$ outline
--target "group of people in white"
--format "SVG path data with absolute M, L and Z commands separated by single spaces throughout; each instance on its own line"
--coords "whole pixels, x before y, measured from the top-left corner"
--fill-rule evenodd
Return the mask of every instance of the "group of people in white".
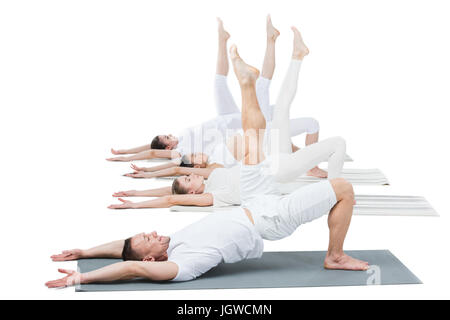
M 126 239 L 115 241 L 86 250 L 77 249 L 64 251 L 51 257 L 53 261 L 65 261 L 90 258 L 120 258 L 124 260 L 87 273 L 59 269 L 66 277 L 45 283 L 49 288 L 64 287 L 80 283 L 109 282 L 143 277 L 153 281 L 186 281 L 195 279 L 221 263 L 231 263 L 263 256 L 264 240 L 278 240 L 289 236 L 301 225 L 328 214 L 329 245 L 323 268 L 362 271 L 369 269 L 369 263 L 347 256 L 342 248 L 351 220 L 355 200 L 352 185 L 340 177 L 346 153 L 346 143 L 340 136 L 319 141 L 319 126 L 317 120 L 310 118 L 290 119 L 290 108 L 296 93 L 300 68 L 309 51 L 297 29 L 293 27 L 293 49 L 290 64 L 275 104 L 270 104 L 269 89 L 275 68 L 275 43 L 280 33 L 267 17 L 267 46 L 261 71 L 245 63 L 234 44 L 229 50 L 233 68 L 241 89 L 242 107 L 240 112 L 226 84 L 229 68 L 227 43 L 230 36 L 224 28 L 222 21 L 218 18 L 218 55 L 215 82 L 217 117 L 196 127 L 185 130 L 179 137 L 158 134 L 149 145 L 125 150 L 111 150 L 115 156 L 109 161 L 128 161 L 161 158 L 173 159 L 168 163 L 151 168 L 132 166 L 135 171 L 127 175 L 136 178 L 148 178 L 168 176 L 178 176 L 169 187 L 141 191 L 131 190 L 114 193 L 122 203 L 110 205 L 110 209 L 139 208 L 163 208 L 175 205 L 229 207 L 229 209 L 217 211 L 169 236 L 163 236 L 155 232 L 138 234 Z M 279 184 L 289 182 L 304 174 L 322 178 L 323 181 L 302 187 L 287 195 L 280 193 Z M 306 133 L 305 147 L 301 149 L 292 143 L 291 137 Z M 156 197 L 156 199 L 142 202 L 132 202 L 119 197 Z M 317 167 L 323 160 L 328 162 L 327 172 Z

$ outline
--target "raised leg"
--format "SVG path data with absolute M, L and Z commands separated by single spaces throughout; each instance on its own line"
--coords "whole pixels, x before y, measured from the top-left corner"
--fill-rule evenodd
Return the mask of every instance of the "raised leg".
M 270 99 L 269 90 L 272 78 L 274 73 L 275 67 L 275 46 L 276 40 L 280 34 L 278 30 L 273 26 L 270 15 L 267 18 L 266 26 L 267 38 L 266 50 L 265 53 L 261 76 L 257 79 L 256 84 L 256 92 L 258 100 L 261 110 L 265 117 L 266 121 L 272 121 L 273 110 L 273 106 L 270 105 Z
M 296 28 L 292 27 L 294 34 L 294 41 L 292 59 L 279 94 L 274 111 L 272 125 L 273 134 L 271 132 L 271 137 L 277 137 L 277 139 L 271 139 L 271 154 L 280 153 L 292 153 L 292 145 L 290 137 L 290 127 L 289 125 L 290 109 L 291 104 L 295 96 L 297 88 L 298 77 L 301 65 L 303 59 L 309 52 L 300 34 Z M 278 142 L 275 146 L 273 142 Z
M 265 55 L 262 68 L 261 77 L 271 80 L 273 76 L 275 67 L 275 44 L 277 39 L 280 34 L 280 32 L 273 26 L 270 15 L 268 15 L 266 25 L 267 39 Z
M 264 131 L 266 127 L 266 121 L 263 114 L 260 109 L 256 94 L 255 86 L 256 80 L 259 75 L 259 71 L 255 68 L 246 64 L 238 54 L 236 46 L 234 44 L 230 49 L 230 55 L 233 65 L 235 73 L 238 79 L 241 90 L 242 100 L 242 127 L 244 131 L 244 150 L 245 148 L 244 164 L 251 165 L 257 164 L 264 160 L 263 147 Z
M 214 90 L 215 94 L 215 103 L 218 115 L 218 116 L 235 113 L 241 113 L 229 89 L 227 82 L 227 77 L 229 70 L 228 56 L 227 47 L 227 42 L 230 36 L 228 32 L 224 29 L 222 20 L 218 18 L 218 51 L 216 71 Z
M 229 69 L 228 57 L 227 48 L 227 42 L 230 37 L 230 34 L 224 29 L 223 22 L 220 18 L 217 18 L 218 24 L 218 53 L 216 70 L 216 74 L 226 76 L 228 75 Z

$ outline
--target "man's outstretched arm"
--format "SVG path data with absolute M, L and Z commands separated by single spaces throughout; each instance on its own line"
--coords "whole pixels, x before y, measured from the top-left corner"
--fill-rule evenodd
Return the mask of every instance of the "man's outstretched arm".
M 124 240 L 119 240 L 111 242 L 85 250 L 78 249 L 66 250 L 59 254 L 53 255 L 52 254 L 51 258 L 54 262 L 67 261 L 82 259 L 95 258 L 121 258 L 122 251 L 124 246 Z
M 97 283 L 112 282 L 120 280 L 127 280 L 137 278 L 144 278 L 155 281 L 160 281 L 171 280 L 176 277 L 178 270 L 178 265 L 171 261 L 157 262 L 127 261 L 117 263 L 86 273 L 79 273 L 71 270 L 59 269 L 58 271 L 67 275 L 66 277 L 59 279 L 47 282 L 46 285 L 49 288 L 61 288 L 79 284 Z

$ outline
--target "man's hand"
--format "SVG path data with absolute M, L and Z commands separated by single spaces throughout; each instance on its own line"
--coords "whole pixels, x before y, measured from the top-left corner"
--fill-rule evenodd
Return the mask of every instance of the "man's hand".
M 130 201 L 119 198 L 117 199 L 123 203 L 121 204 L 115 204 L 108 206 L 108 208 L 113 209 L 122 209 L 137 208 L 136 205 L 137 204 Z
M 61 273 L 67 274 L 67 276 L 63 278 L 56 280 L 50 281 L 45 284 L 48 288 L 63 288 L 81 283 L 81 274 L 75 271 L 71 270 L 61 269 L 57 270 Z
M 79 249 L 75 249 L 71 250 L 66 250 L 61 253 L 62 254 L 52 255 L 51 258 L 54 262 L 67 261 L 77 260 L 83 258 L 83 251 Z
M 113 197 L 128 197 L 135 196 L 137 191 L 135 190 L 129 190 L 127 191 L 123 191 L 115 192 L 113 195 Z

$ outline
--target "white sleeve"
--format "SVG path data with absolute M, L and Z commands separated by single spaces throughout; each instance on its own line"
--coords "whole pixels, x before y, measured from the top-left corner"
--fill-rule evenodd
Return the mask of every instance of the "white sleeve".
M 209 192 L 212 194 L 213 198 L 213 206 L 216 207 L 224 207 L 236 205 L 240 205 L 240 201 L 238 201 L 235 199 L 233 199 L 233 195 L 229 193 L 225 192 Z
M 177 264 L 178 266 L 178 272 L 175 278 L 170 281 L 188 281 L 193 280 L 215 267 L 222 262 L 223 258 L 219 253 L 213 254 L 204 253 L 198 252 L 192 253 L 182 253 L 171 256 L 168 260 Z

